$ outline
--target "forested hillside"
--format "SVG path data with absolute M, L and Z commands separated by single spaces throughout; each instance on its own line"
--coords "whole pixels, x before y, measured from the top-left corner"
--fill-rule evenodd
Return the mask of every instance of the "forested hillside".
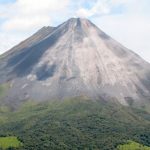
M 150 115 L 144 111 L 123 106 L 118 103 L 108 103 L 104 101 L 92 101 L 82 97 L 68 100 L 60 101 L 54 101 L 42 103 L 39 103 L 31 101 L 24 103 L 21 107 L 16 110 L 12 110 L 5 106 L 1 106 L 0 111 L 0 137 L 16 136 L 21 143 L 24 145 L 18 148 L 20 150 L 49 150 L 47 149 L 56 150 L 110 150 L 116 150 L 118 145 L 126 144 L 128 140 L 131 140 L 145 145 L 146 146 L 150 146 Z

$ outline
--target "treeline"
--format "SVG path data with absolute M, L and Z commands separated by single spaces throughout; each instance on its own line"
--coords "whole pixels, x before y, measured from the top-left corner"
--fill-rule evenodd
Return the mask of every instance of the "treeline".
M 6 124 L 1 126 L 0 131 L 0 135 L 13 135 L 17 136 L 19 140 L 24 144 L 19 150 L 79 150 L 116 150 L 117 146 L 124 143 L 128 140 L 136 141 L 145 145 L 150 146 L 150 127 L 147 121 L 141 120 L 143 121 L 138 120 L 138 116 L 135 114 L 131 114 L 132 111 L 128 108 L 120 108 L 120 106 L 109 105 L 107 104 L 102 104 L 98 102 L 83 101 L 71 102 L 63 102 L 62 104 L 44 105 L 39 105 L 31 109 L 27 109 L 23 111 L 17 113 L 22 113 L 20 119 L 15 112 L 14 120 Z

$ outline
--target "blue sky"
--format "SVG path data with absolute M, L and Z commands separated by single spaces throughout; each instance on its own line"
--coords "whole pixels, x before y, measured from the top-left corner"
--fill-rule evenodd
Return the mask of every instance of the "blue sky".
M 150 0 L 60 0 L 0 0 L 0 53 L 2 53 L 9 49 L 35 32 L 44 26 L 56 26 L 66 20 L 72 17 L 84 17 L 89 19 L 105 32 L 121 43 L 125 46 L 131 49 L 137 53 L 145 59 L 150 62 L 150 10 L 149 8 L 150 4 Z
M 0 2 L 1 4 L 12 3 L 16 1 L 17 0 L 1 0 Z

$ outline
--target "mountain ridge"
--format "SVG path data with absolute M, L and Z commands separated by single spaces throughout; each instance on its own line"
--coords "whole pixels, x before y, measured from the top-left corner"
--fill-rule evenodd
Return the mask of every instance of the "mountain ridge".
M 44 27 L 27 39 L 0 57 L 0 140 L 0 149 L 37 150 L 48 150 L 46 149 L 57 150 L 83 149 L 92 150 L 119 150 L 132 147 L 132 149 L 150 149 L 150 64 L 145 61 L 132 51 L 126 48 L 102 31 L 87 19 L 73 18 L 56 27 Z M 17 147 L 13 147 L 11 137 L 16 139 L 21 143 Z M 2 141 L 7 139 L 7 143 Z M 3 147 L 4 143 L 7 147 Z
M 150 65 L 137 55 L 114 40 L 102 31 L 87 19 L 76 18 L 72 18 L 56 27 L 51 27 L 43 28 L 36 33 L 30 38 L 19 44 L 18 48 L 16 47 L 9 52 L 0 59 L 0 73 L 1 77 L 0 82 L 3 83 L 7 82 L 11 85 L 5 98 L 7 102 L 12 101 L 15 103 L 19 103 L 26 99 L 40 100 L 61 99 L 69 97 L 74 97 L 84 95 L 90 97 L 93 99 L 99 99 L 101 98 L 109 100 L 115 99 L 124 105 L 128 105 L 135 102 L 139 103 L 139 105 L 143 105 L 143 103 L 149 103 L 150 91 Z

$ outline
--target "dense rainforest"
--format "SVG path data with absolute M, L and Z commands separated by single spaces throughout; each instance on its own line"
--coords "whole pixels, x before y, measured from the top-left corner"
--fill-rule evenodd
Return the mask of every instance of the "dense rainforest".
M 114 150 L 118 149 L 118 145 L 125 144 L 130 140 L 140 143 L 146 146 L 150 146 L 150 116 L 148 112 L 139 109 L 128 107 L 123 106 L 118 103 L 114 103 L 103 101 L 97 100 L 93 101 L 85 98 L 75 98 L 61 101 L 57 101 L 59 100 L 49 102 L 39 103 L 32 101 L 28 101 L 23 104 L 15 110 L 13 110 L 6 106 L 0 106 L 0 137 L 6 137 L 13 136 L 17 137 L 22 144 L 19 148 L 8 148 L 8 149 L 31 150 L 49 150 L 47 149 L 56 150 Z

